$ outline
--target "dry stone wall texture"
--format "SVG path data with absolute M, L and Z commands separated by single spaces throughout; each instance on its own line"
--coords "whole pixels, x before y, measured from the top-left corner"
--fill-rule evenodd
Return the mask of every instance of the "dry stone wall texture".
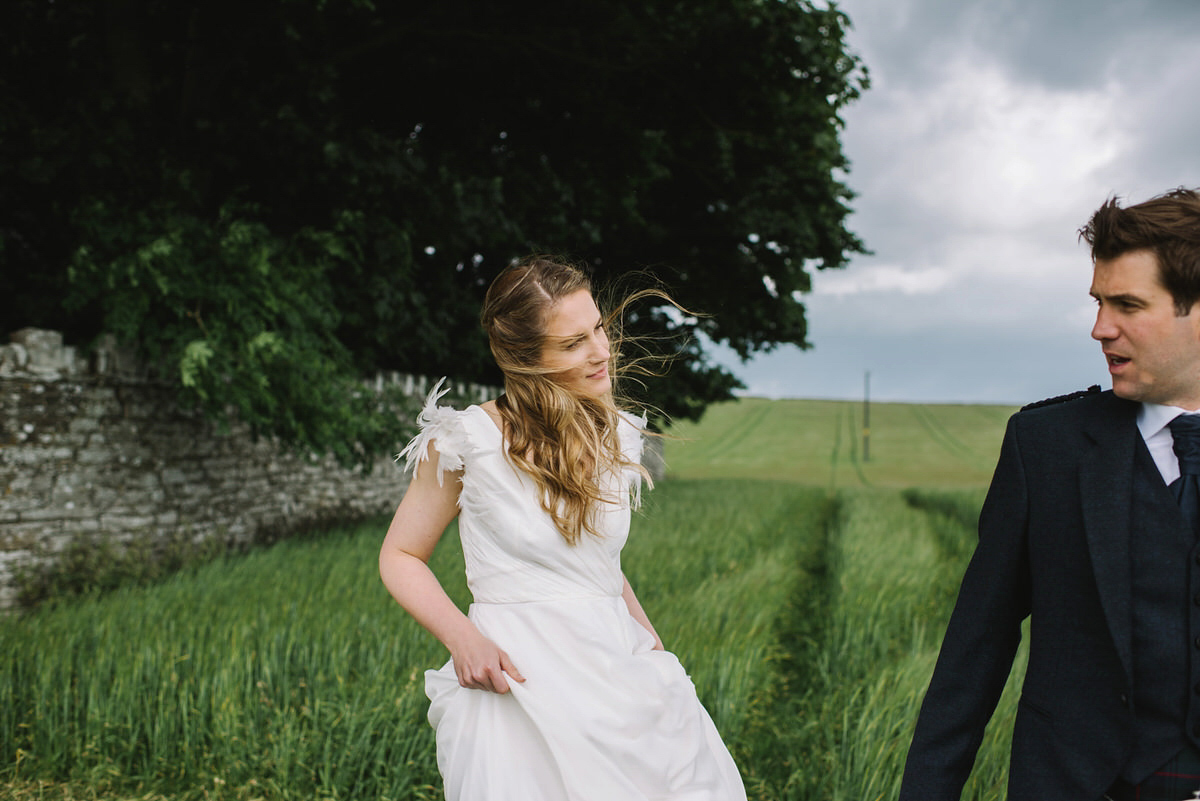
M 330 457 L 306 457 L 281 449 L 267 439 L 254 440 L 244 426 L 222 433 L 200 416 L 180 410 L 172 390 L 139 374 L 132 360 L 108 343 L 85 361 L 54 332 L 26 328 L 12 335 L 12 344 L 0 347 L 0 609 L 14 602 L 13 572 L 20 564 L 47 558 L 81 537 L 96 537 L 118 542 L 137 538 L 220 537 L 231 543 L 248 543 L 268 532 L 290 531 L 319 522 L 381 514 L 393 510 L 408 483 L 398 467 L 382 457 L 371 472 L 343 469 Z M 423 381 L 408 379 L 415 394 L 424 390 Z

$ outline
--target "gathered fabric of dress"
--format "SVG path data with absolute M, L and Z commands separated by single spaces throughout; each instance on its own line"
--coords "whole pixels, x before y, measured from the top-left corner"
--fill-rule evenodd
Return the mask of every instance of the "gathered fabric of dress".
M 475 405 L 461 411 L 436 405 L 441 394 L 435 386 L 417 420 L 421 431 L 401 454 L 414 471 L 432 442 L 438 455 L 439 483 L 448 471 L 461 471 L 459 533 L 473 602 L 467 615 L 483 634 L 505 651 L 526 679 L 504 694 L 460 687 L 452 662 L 425 674 L 430 707 L 428 717 L 436 732 L 437 758 L 447 801 L 743 801 L 746 796 L 737 768 L 677 657 L 654 647 L 654 637 L 631 616 L 624 600 L 620 553 L 628 535 L 632 505 L 636 505 L 642 479 L 634 470 L 605 476 L 603 487 L 616 503 L 601 506 L 598 537 L 585 534 L 575 546 L 568 545 L 540 504 L 535 481 L 508 461 L 502 433 L 487 412 Z M 622 413 L 619 436 L 623 454 L 637 462 L 642 448 L 641 421 Z

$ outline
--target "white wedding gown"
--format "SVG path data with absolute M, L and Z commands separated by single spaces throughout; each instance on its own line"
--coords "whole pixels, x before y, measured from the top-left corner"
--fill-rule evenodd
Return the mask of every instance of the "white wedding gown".
M 473 600 L 468 616 L 482 633 L 506 651 L 526 682 L 511 681 L 506 695 L 460 687 L 452 663 L 426 673 L 426 690 L 431 702 L 428 717 L 436 732 L 437 758 L 447 801 L 743 801 L 746 796 L 737 768 L 676 656 L 653 648 L 654 638 L 631 616 L 621 594 L 624 584 L 619 558 L 629 530 L 631 496 L 640 491 L 640 477 L 634 472 L 612 477 L 608 488 L 619 503 L 605 506 L 601 514 L 602 539 L 586 534 L 576 546 L 568 545 L 541 508 L 533 481 L 506 461 L 501 432 L 486 411 L 475 405 L 461 411 L 435 405 L 440 395 L 435 387 L 418 419 L 421 431 L 403 453 L 414 470 L 432 440 L 439 457 L 439 473 L 462 469 L 459 530 Z M 634 461 L 640 457 L 643 436 L 635 419 L 623 415 L 620 436 L 622 451 Z

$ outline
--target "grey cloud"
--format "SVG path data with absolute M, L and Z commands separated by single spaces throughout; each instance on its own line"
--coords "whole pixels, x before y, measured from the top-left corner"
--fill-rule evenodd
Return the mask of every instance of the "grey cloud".
M 1088 259 L 1074 232 L 1110 193 L 1137 201 L 1177 185 L 1200 186 L 1200 103 L 1200 3 L 1195 0 L 1034 0 L 849 0 L 837 3 L 853 20 L 850 43 L 871 70 L 874 85 L 845 115 L 844 145 L 852 163 L 847 183 L 859 193 L 850 225 L 876 254 L 852 259 L 835 294 L 818 292 L 807 298 L 812 351 L 782 348 L 742 366 L 729 354 L 718 357 L 751 385 L 775 394 L 803 397 L 859 397 L 865 369 L 880 399 L 1020 403 L 1108 381 L 1103 362 L 1089 336 Z M 904 278 L 948 274 L 949 278 L 914 292 Z M 886 281 L 865 273 L 892 270 Z M 981 81 L 975 98 L 966 79 Z

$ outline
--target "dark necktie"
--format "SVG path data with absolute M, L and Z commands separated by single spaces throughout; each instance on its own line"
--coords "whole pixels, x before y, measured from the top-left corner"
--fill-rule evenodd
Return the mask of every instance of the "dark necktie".
M 1171 485 L 1186 523 L 1196 534 L 1200 520 L 1200 415 L 1179 415 L 1169 423 L 1174 442 L 1173 448 L 1179 462 L 1180 478 Z

